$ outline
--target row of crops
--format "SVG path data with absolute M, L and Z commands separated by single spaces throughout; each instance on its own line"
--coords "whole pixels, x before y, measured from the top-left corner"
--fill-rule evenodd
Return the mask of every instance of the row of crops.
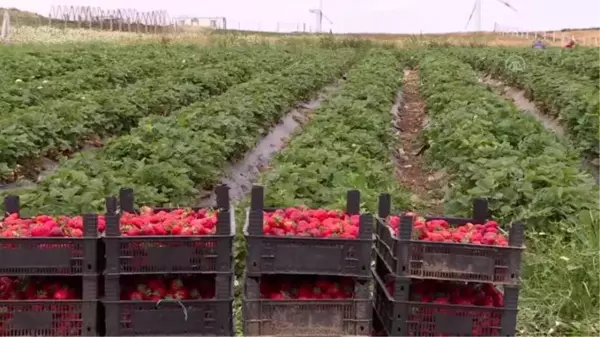
M 570 327 L 579 333 L 586 331 L 577 320 L 588 316 L 598 308 L 597 298 L 589 302 L 586 287 L 591 283 L 597 285 L 588 271 L 598 269 L 598 260 L 591 254 L 598 246 L 598 221 L 597 186 L 589 175 L 581 171 L 579 153 L 568 143 L 563 142 L 544 128 L 533 117 L 525 115 L 499 95 L 491 92 L 478 81 L 478 73 L 457 58 L 445 58 L 438 55 L 425 56 L 420 62 L 422 86 L 432 124 L 425 134 L 431 145 L 428 155 L 434 164 L 448 169 L 452 176 L 447 196 L 447 206 L 451 209 L 466 210 L 472 197 L 486 195 L 495 216 L 506 221 L 523 218 L 528 228 L 528 246 L 531 251 L 525 258 L 524 292 L 522 298 L 521 324 L 536 329 L 553 325 L 552 319 L 563 323 L 567 316 L 575 320 Z M 564 283 L 560 278 L 570 278 L 572 282 Z M 550 333 L 561 327 L 547 328 Z
M 24 126 L 3 131 L 17 133 L 11 136 L 3 134 L 3 139 L 22 140 L 31 147 L 29 151 L 22 145 L 7 141 L 6 146 L 15 148 L 14 156 L 10 159 L 11 151 L 5 151 L 9 168 L 18 163 L 19 156 L 37 158 L 44 155 L 44 148 L 74 141 L 73 147 L 88 135 L 117 135 L 107 140 L 103 149 L 78 154 L 64 163 L 33 191 L 21 196 L 28 206 L 40 211 L 78 212 L 101 209 L 103 197 L 117 191 L 119 186 L 130 186 L 136 188 L 142 201 L 149 203 L 187 203 L 197 195 L 197 188 L 211 188 L 217 181 L 219 172 L 227 161 L 241 155 L 254 145 L 258 136 L 279 120 L 286 108 L 307 97 L 340 76 L 353 58 L 353 50 L 323 51 L 316 49 L 291 53 L 275 48 L 258 48 L 246 50 L 216 49 L 209 54 L 220 61 L 184 71 L 184 77 L 172 77 L 168 83 L 182 88 L 137 88 L 137 83 L 106 97 L 103 103 L 95 102 L 86 107 L 72 107 L 56 114 L 56 124 L 52 123 L 52 114 L 44 118 L 50 123 L 37 123 L 31 128 Z M 44 129 L 55 134 L 35 135 L 36 127 Z M 69 127 L 60 128 L 67 117 L 73 121 Z M 78 180 L 77 187 L 70 183 L 74 179 Z M 21 165 L 32 167 L 28 160 Z M 19 125 L 12 116 L 10 123 Z M 156 85 L 152 78 L 147 82 Z M 74 204 L 73 199 L 82 201 Z
M 244 277 L 247 261 L 253 261 L 248 236 L 243 236 L 246 205 L 258 206 L 248 197 L 235 201 L 235 210 L 222 205 L 218 212 L 208 210 L 153 212 L 129 205 L 123 187 L 133 188 L 136 205 L 176 207 L 196 205 L 201 193 L 215 189 L 227 164 L 241 159 L 297 103 L 313 96 L 327 85 L 345 77 L 313 112 L 307 125 L 277 154 L 255 183 L 265 185 L 264 205 L 291 207 L 287 211 L 264 216 L 265 230 L 274 235 L 357 238 L 359 211 L 377 213 L 379 195 L 386 192 L 396 209 L 421 212 L 411 200 L 411 193 L 397 181 L 390 151 L 399 141 L 391 126 L 391 109 L 402 88 L 403 68 L 417 68 L 429 121 L 422 135 L 429 148 L 424 152 L 430 167 L 446 172 L 445 215 L 469 216 L 475 198 L 486 198 L 491 217 L 505 229 L 516 220 L 524 221 L 526 235 L 517 334 L 597 334 L 598 288 L 598 225 L 597 184 L 580 167 L 581 157 L 598 155 L 598 93 L 589 51 L 580 48 L 563 55 L 549 49 L 546 54 L 510 49 L 439 48 L 411 50 L 271 46 L 233 47 L 160 46 L 147 44 L 127 47 L 98 45 L 92 48 L 76 47 L 61 52 L 23 47 L 1 50 L 0 68 L 6 70 L 0 108 L 0 176 L 3 183 L 38 176 L 44 158 L 64 159 L 35 186 L 2 192 L 19 195 L 20 215 L 103 213 L 90 225 L 90 218 L 59 218 L 56 226 L 42 226 L 53 218 L 0 221 L 0 236 L 73 237 L 172 235 L 232 235 L 219 227 L 236 224 L 232 269 L 218 271 L 200 279 L 181 270 L 166 278 L 154 276 L 172 263 L 155 256 L 161 269 L 137 270 L 126 278 L 114 270 L 104 272 L 104 288 L 81 275 L 85 294 L 68 278 L 48 279 L 49 275 L 26 280 L 33 292 L 51 293 L 55 300 L 105 301 L 97 307 L 106 310 L 104 321 L 82 323 L 68 307 L 57 317 L 66 321 L 54 335 L 80 335 L 86 326 L 106 334 L 101 325 L 115 334 L 132 333 L 135 306 L 121 306 L 119 318 L 107 314 L 120 300 L 155 301 L 178 299 L 186 301 L 216 300 L 222 309 L 210 308 L 218 323 L 234 314 L 238 332 L 268 334 L 312 333 L 284 320 L 277 324 L 274 312 L 288 308 L 267 301 L 326 300 L 367 301 L 362 286 L 372 276 L 327 273 L 315 278 L 294 275 L 302 268 L 287 260 L 288 276 L 278 279 L 260 272 Z M 561 139 L 479 81 L 484 71 L 522 89 L 550 115 L 561 119 L 569 139 Z M 499 292 L 489 285 L 451 287 L 445 282 L 425 285 L 428 290 L 418 296 L 438 296 L 447 290 L 448 300 L 481 307 L 487 300 L 452 299 L 450 293 L 482 291 L 492 299 L 489 306 L 512 312 L 500 302 Z M 510 317 L 482 313 L 473 316 L 473 326 L 466 335 L 495 335 L 510 331 Z M 459 333 L 437 331 L 434 323 L 413 326 L 416 317 L 432 318 L 425 307 L 411 318 L 388 323 L 379 332 L 402 326 L 417 335 Z M 344 333 L 365 335 L 372 331 L 361 331 L 385 311 L 377 298 L 379 313 L 340 318 Z M 504 66 L 506 58 L 517 54 L 526 61 L 528 71 L 514 72 Z M 161 326 L 146 315 L 139 319 L 148 335 Z M 182 327 L 178 334 L 197 327 L 178 313 L 171 316 Z M 181 250 L 191 254 L 209 254 L 208 244 Z M 351 190 L 360 190 L 360 202 L 350 210 Z M 481 244 L 470 235 L 485 235 L 485 230 L 468 230 L 469 244 Z M 124 254 L 151 256 L 133 244 Z M 263 317 L 255 317 L 254 301 L 264 301 Z M 235 295 L 216 286 L 231 283 L 237 278 Z M 512 299 L 520 293 L 512 288 L 501 295 Z M 346 209 L 346 215 L 313 209 Z M 171 260 L 190 258 L 178 250 Z M 5 205 L 5 212 L 15 211 L 12 199 Z M 119 194 L 119 205 L 104 199 Z M 508 244 L 500 229 L 497 244 Z M 112 219 L 125 212 L 139 215 Z M 389 287 L 386 294 L 402 301 Z M 397 230 L 397 224 L 390 217 L 387 224 Z M 310 222 L 322 223 L 317 229 L 308 227 Z M 309 261 L 302 264 L 314 266 L 325 262 Z M 574 71 L 574 61 L 585 64 Z M 220 335 L 229 333 L 211 325 Z M 97 149 L 81 151 L 92 143 Z M 273 245 L 261 243 L 270 253 Z M 432 300 L 444 305 L 442 297 Z M 202 308 L 190 301 L 190 308 Z M 157 247 L 171 246 L 154 242 Z M 312 210 L 296 209 L 302 205 Z
M 539 107 L 549 116 L 560 120 L 568 134 L 575 147 L 591 158 L 597 158 L 600 154 L 599 146 L 600 132 L 600 99 L 598 85 L 599 62 L 597 53 L 592 49 L 586 49 L 572 53 L 563 51 L 557 56 L 554 50 L 538 53 L 530 51 L 525 52 L 508 49 L 491 51 L 484 49 L 480 51 L 457 51 L 464 59 L 477 69 L 491 73 L 506 80 L 508 84 L 522 88 L 531 99 L 538 103 Z M 520 55 L 525 60 L 524 69 L 520 70 L 506 66 L 506 60 L 513 55 Z

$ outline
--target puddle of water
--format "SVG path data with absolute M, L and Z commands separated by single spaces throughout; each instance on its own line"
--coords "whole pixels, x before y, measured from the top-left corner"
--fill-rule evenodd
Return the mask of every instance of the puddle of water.
M 230 163 L 224 170 L 224 175 L 220 183 L 225 184 L 230 188 L 229 193 L 232 202 L 240 200 L 245 196 L 250 193 L 252 186 L 257 180 L 258 176 L 262 169 L 266 168 L 274 156 L 286 146 L 291 135 L 298 129 L 304 125 L 309 121 L 311 115 L 331 92 L 338 88 L 340 83 L 339 82 L 324 88 L 316 98 L 298 105 L 297 107 L 289 111 L 269 133 L 262 138 L 253 149 L 246 153 L 242 159 L 234 163 Z M 200 202 L 199 207 L 207 207 L 215 204 L 216 200 L 214 193 L 206 193 L 206 196 Z
M 492 78 L 488 76 L 480 80 L 482 82 L 500 91 L 505 97 L 510 98 L 513 102 L 522 112 L 534 117 L 548 130 L 551 131 L 557 135 L 563 137 L 566 135 L 565 131 L 558 121 L 548 116 L 542 112 L 536 107 L 535 103 L 527 98 L 524 91 L 506 85 L 501 81 Z M 600 166 L 594 165 L 593 161 L 584 158 L 582 161 L 582 167 L 587 171 L 592 174 L 597 184 L 600 183 Z

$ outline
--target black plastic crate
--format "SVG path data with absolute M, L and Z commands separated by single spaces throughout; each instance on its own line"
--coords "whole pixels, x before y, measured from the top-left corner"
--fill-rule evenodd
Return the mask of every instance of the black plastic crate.
M 141 274 L 164 273 L 198 273 L 231 272 L 233 264 L 233 242 L 235 231 L 234 213 L 230 208 L 228 186 L 221 185 L 216 188 L 218 216 L 215 235 L 194 236 L 121 236 L 119 224 L 120 214 L 117 210 L 117 198 L 107 198 L 106 203 L 107 212 L 106 217 L 106 235 L 103 239 L 106 252 L 106 274 Z M 134 207 L 134 194 L 132 189 L 121 189 L 119 200 L 119 209 L 126 212 L 139 213 Z M 155 212 L 173 210 L 164 208 L 155 208 Z M 199 210 L 199 207 L 192 207 L 193 210 Z
M 107 336 L 156 336 L 160 335 L 181 336 L 232 336 L 232 300 L 188 300 L 175 303 L 171 302 L 163 302 L 159 304 L 143 302 L 111 302 L 105 303 L 106 313 Z
M 373 310 L 373 319 L 371 336 L 389 336 L 384 326 L 383 325 L 382 321 L 375 309 L 374 307 Z
M 55 301 L 0 301 L 0 336 L 96 336 L 96 301 L 61 301 L 58 303 Z
M 97 324 L 98 292 L 98 278 L 94 275 L 82 276 L 83 287 L 82 300 L 67 300 L 63 301 L 47 300 L 0 300 L 0 336 L 98 336 Z
M 511 226 L 507 247 L 486 245 L 466 244 L 412 240 L 412 231 L 415 218 L 410 216 L 401 216 L 398 237 L 394 235 L 393 231 L 386 223 L 386 218 L 390 215 L 391 199 L 388 194 L 380 195 L 378 216 L 376 220 L 376 239 L 375 248 L 377 253 L 383 260 L 389 270 L 398 277 L 409 277 L 445 280 L 456 280 L 474 282 L 487 282 L 501 284 L 518 284 L 521 265 L 521 259 L 524 248 L 524 225 L 518 221 Z M 483 199 L 475 199 L 473 207 L 473 218 L 425 217 L 427 221 L 437 219 L 444 220 L 451 224 L 463 224 L 468 222 L 482 224 L 487 220 L 489 211 L 487 201 Z
M 162 300 L 158 302 L 148 301 L 126 301 L 120 300 L 120 277 L 116 275 L 105 276 L 105 299 L 102 301 L 105 313 L 105 327 L 107 336 L 157 336 L 161 335 L 180 336 L 196 336 L 200 335 L 209 336 L 230 336 L 234 334 L 233 327 L 233 272 L 216 275 L 216 284 L 215 299 L 189 300 Z
M 370 282 L 365 280 L 356 283 L 355 290 L 356 299 L 290 300 L 280 300 L 260 299 L 260 293 L 259 278 L 253 277 L 245 277 L 245 292 L 243 300 L 244 336 L 370 336 L 371 332 L 373 309 L 373 303 L 370 297 Z
M 17 275 L 80 275 L 94 273 L 98 270 L 97 251 L 99 239 L 97 229 L 98 218 L 96 214 L 84 214 L 83 218 L 84 236 L 79 238 L 67 237 L 42 237 L 0 238 L 0 275 L 12 276 Z M 18 196 L 8 196 L 4 198 L 5 215 L 20 213 L 20 200 Z
M 518 286 L 504 286 L 504 307 L 486 307 L 470 305 L 464 305 L 425 303 L 409 301 L 410 290 L 412 280 L 405 278 L 396 278 L 394 286 L 394 296 L 389 293 L 381 277 L 376 270 L 372 270 L 375 281 L 375 290 L 374 297 L 376 313 L 389 336 L 514 336 L 516 332 L 519 290 Z
M 370 213 L 360 214 L 359 230 L 358 238 L 354 239 L 321 238 L 305 237 L 283 237 L 263 235 L 263 212 L 273 212 L 279 208 L 264 208 L 264 190 L 262 186 L 253 186 L 251 194 L 251 206 L 247 213 L 247 217 L 244 231 L 247 251 L 246 262 L 247 273 L 251 275 L 270 274 L 308 274 L 331 275 L 370 278 L 371 253 L 373 240 L 373 218 Z M 347 214 L 356 215 L 360 213 L 360 194 L 358 190 L 348 191 L 346 211 Z

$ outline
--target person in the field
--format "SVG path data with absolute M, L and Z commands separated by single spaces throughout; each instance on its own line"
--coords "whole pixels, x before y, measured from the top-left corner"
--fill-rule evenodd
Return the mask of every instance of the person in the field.
M 575 45 L 575 40 L 573 39 L 571 39 L 567 45 L 566 44 L 565 48 L 573 48 Z
M 545 48 L 545 45 L 541 40 L 537 40 L 532 46 L 532 48 L 539 49 L 541 49 Z

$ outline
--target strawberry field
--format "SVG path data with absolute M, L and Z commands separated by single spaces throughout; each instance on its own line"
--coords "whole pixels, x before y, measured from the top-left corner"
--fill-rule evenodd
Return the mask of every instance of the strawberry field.
M 409 335 L 413 336 L 566 335 L 597 335 L 599 244 L 598 186 L 589 164 L 597 166 L 599 131 L 598 51 L 584 49 L 535 51 L 510 48 L 424 46 L 399 49 L 358 42 L 324 40 L 317 42 L 232 46 L 140 43 L 131 45 L 9 46 L 0 47 L 0 194 L 4 199 L 0 228 L 0 336 L 193 335 Z M 489 77 L 522 94 L 539 116 L 484 82 Z M 507 67 L 508 59 L 522 59 L 524 68 Z M 559 135 L 544 124 L 547 119 L 563 130 Z

